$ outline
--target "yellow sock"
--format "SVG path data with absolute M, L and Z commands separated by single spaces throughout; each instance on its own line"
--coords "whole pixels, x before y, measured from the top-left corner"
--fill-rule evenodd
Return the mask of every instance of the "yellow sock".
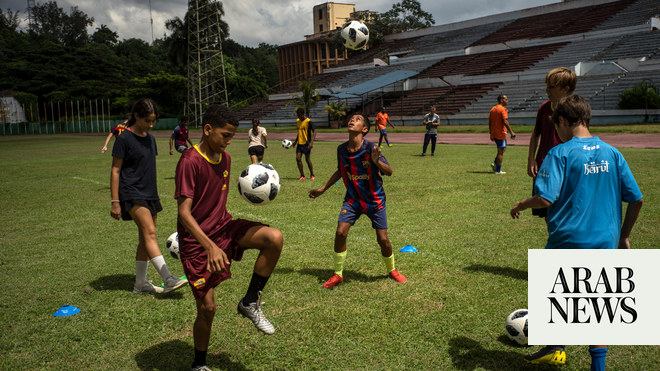
M 393 272 L 391 271 L 395 270 L 394 256 L 393 254 L 389 257 L 382 257 L 383 261 L 385 264 L 388 271 L 389 272 Z
M 334 273 L 340 276 L 342 276 L 343 271 L 343 267 L 345 259 L 346 259 L 347 251 L 343 251 L 345 252 L 337 253 L 335 252 L 333 256 L 334 266 Z

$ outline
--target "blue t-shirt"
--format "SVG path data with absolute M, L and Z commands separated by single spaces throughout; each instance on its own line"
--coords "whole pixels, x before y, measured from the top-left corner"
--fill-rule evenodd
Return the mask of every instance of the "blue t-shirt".
M 565 248 L 614 249 L 618 247 L 622 216 L 622 201 L 632 203 L 641 199 L 642 195 L 626 161 L 621 153 L 615 148 L 596 137 L 586 138 L 573 137 L 570 141 L 555 146 L 548 153 L 537 175 L 533 192 L 553 204 L 548 207 L 547 224 L 549 235 L 546 248 Z
M 361 147 L 355 152 L 351 152 L 347 150 L 348 142 L 339 145 L 337 149 L 338 169 L 341 175 L 347 190 L 344 201 L 349 203 L 355 209 L 364 212 L 370 212 L 379 210 L 385 207 L 385 193 L 382 184 L 382 179 L 380 175 L 378 167 L 373 163 L 371 155 L 375 145 L 367 140 L 364 140 Z M 385 158 L 381 153 L 380 160 L 387 164 L 389 164 Z

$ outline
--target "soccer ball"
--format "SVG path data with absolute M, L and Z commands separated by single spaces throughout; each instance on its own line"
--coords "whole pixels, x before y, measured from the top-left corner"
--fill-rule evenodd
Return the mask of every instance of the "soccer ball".
M 170 255 L 175 259 L 179 259 L 179 247 L 178 236 L 178 232 L 175 232 L 168 237 L 166 241 L 166 247 Z
M 252 164 L 243 170 L 238 179 L 238 190 L 242 197 L 251 204 L 260 205 L 265 205 L 274 199 L 280 191 L 280 179 L 276 170 L 269 164 L 257 163 L 259 164 Z
M 349 49 L 356 50 L 364 48 L 369 39 L 369 31 L 366 25 L 358 21 L 350 21 L 344 24 L 340 33 L 340 37 L 344 46 Z
M 284 139 L 282 142 L 282 147 L 286 149 L 288 149 L 292 147 L 293 143 L 292 141 L 288 139 Z
M 528 309 L 518 309 L 514 311 L 506 318 L 505 327 L 508 338 L 520 345 L 528 345 Z

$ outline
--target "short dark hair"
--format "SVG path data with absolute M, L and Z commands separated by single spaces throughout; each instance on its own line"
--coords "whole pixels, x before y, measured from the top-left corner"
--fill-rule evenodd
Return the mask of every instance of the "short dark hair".
M 258 125 L 260 124 L 260 120 L 257 118 L 253 118 L 252 120 L 252 124 L 256 124 Z
M 133 103 L 129 119 L 127 121 L 127 126 L 131 126 L 136 123 L 137 116 L 143 118 L 155 113 L 156 118 L 159 118 L 158 108 L 154 101 L 148 98 L 142 98 Z
M 207 108 L 203 116 L 202 125 L 208 124 L 215 128 L 220 128 L 224 127 L 228 124 L 237 127 L 239 126 L 238 119 L 235 113 L 231 111 L 228 107 L 222 104 L 213 104 Z
M 571 126 L 582 124 L 588 127 L 591 117 L 591 109 L 589 103 L 584 98 L 579 95 L 570 95 L 560 99 L 555 108 L 552 117 L 552 121 L 555 125 L 559 123 L 559 117 L 564 117 L 568 122 L 570 127 Z
M 297 113 L 295 114 L 305 114 L 305 109 L 302 107 L 298 107 L 295 112 Z
M 185 123 L 189 122 L 189 120 L 188 116 L 181 116 L 179 120 L 181 121 L 179 122 L 187 122 Z
M 501 103 L 504 99 L 505 97 L 506 99 L 506 95 L 502 93 L 498 95 L 497 99 L 498 103 Z

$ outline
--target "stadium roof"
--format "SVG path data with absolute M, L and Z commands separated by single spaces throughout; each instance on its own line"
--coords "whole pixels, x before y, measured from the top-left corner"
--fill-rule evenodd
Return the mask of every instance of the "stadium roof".
M 341 90 L 336 93 L 329 95 L 341 99 L 348 98 L 358 98 L 364 94 L 378 89 L 402 80 L 409 78 L 418 74 L 418 72 L 409 70 L 400 70 L 391 72 L 379 77 L 372 79 L 360 84 Z

